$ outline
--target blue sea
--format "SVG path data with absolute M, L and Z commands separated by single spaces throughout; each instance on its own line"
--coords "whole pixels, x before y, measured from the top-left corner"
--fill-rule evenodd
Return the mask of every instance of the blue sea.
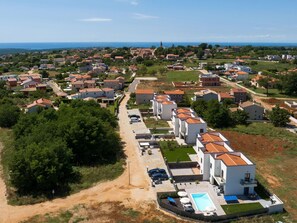
M 157 47 L 160 46 L 160 42 L 35 42 L 37 43 L 31 42 L 27 42 L 25 43 L 0 43 L 0 49 L 14 49 L 35 50 L 39 50 L 62 49 L 85 48 L 91 48 L 95 47 L 98 48 L 109 47 L 113 48 L 128 47 L 141 47 L 145 48 L 155 46 Z M 250 42 L 209 42 L 213 45 L 217 44 L 221 46 L 244 46 L 248 45 L 257 46 L 282 47 L 297 47 L 297 43 L 266 43 L 254 42 L 256 43 Z M 163 47 L 170 47 L 173 45 L 177 46 L 179 45 L 186 46 L 190 45 L 192 46 L 196 46 L 200 44 L 200 42 L 163 42 Z

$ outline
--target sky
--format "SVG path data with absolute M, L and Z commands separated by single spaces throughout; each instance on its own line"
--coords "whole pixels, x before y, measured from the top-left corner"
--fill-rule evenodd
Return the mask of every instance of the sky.
M 0 0 L 0 42 L 4 43 L 13 42 L 157 42 L 161 41 L 166 42 L 277 42 L 297 43 L 297 0 L 291 0 L 162 0 Z

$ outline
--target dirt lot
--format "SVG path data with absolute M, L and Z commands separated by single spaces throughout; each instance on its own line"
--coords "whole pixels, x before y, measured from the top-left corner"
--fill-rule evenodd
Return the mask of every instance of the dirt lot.
M 295 201 L 297 200 L 297 189 L 296 185 L 297 177 L 296 149 L 296 143 L 288 141 L 290 140 L 260 135 L 253 135 L 241 133 L 233 131 L 221 131 L 226 138 L 230 140 L 232 146 L 236 151 L 240 151 L 247 155 L 250 159 L 256 163 L 257 173 L 257 178 L 268 187 L 269 190 L 276 194 L 284 201 L 286 210 L 288 211 L 292 219 L 297 219 L 297 206 Z

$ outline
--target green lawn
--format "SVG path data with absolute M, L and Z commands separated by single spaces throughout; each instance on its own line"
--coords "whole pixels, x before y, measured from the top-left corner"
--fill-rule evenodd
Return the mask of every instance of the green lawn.
M 291 96 L 289 96 L 280 92 L 278 89 L 268 89 L 268 97 L 283 98 L 291 98 Z M 263 88 L 258 88 L 250 87 L 248 88 L 257 93 L 264 94 L 266 95 L 267 91 L 267 90 Z
M 192 81 L 197 82 L 199 80 L 199 76 L 200 72 L 196 71 L 171 71 L 166 73 L 167 81 L 170 82 L 175 82 Z
M 196 153 L 193 147 L 181 146 L 178 145 L 176 141 L 161 141 L 160 143 L 160 147 L 164 157 L 166 158 L 168 162 L 188 161 L 191 161 L 188 155 L 189 154 L 194 154 Z
M 160 129 L 152 129 L 149 131 L 153 134 L 168 134 L 168 130 Z
M 259 203 L 248 203 L 246 204 L 235 204 L 223 205 L 221 206 L 227 215 L 228 214 L 234 214 L 246 212 L 250 211 L 255 210 L 263 209 L 263 206 Z
M 266 61 L 257 61 L 257 64 L 255 65 L 250 65 L 253 71 L 257 72 L 260 71 L 272 69 L 275 69 L 279 71 L 285 71 L 287 69 L 291 69 L 296 67 L 296 65 L 288 63 L 278 63 Z
M 154 118 L 147 118 L 145 119 L 144 120 L 145 125 L 146 123 L 147 128 L 156 128 L 169 127 L 168 123 L 166 122 L 168 121 L 157 119 L 157 120 Z

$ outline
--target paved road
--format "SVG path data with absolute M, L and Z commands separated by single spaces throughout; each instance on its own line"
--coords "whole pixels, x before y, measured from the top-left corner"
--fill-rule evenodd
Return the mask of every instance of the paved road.
M 64 93 L 62 89 L 61 89 L 57 83 L 52 80 L 51 80 L 47 82 L 47 85 L 51 87 L 53 90 L 55 94 Z

